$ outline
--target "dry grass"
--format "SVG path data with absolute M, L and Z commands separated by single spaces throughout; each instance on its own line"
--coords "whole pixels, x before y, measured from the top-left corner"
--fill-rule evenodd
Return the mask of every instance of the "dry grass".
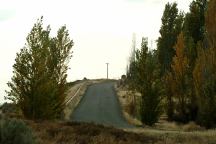
M 182 130 L 188 132 L 195 131 L 204 131 L 205 129 L 205 128 L 198 125 L 194 122 L 190 122 L 190 123 L 183 125 L 182 129 L 184 129 Z
M 138 128 L 132 129 L 127 129 L 127 131 L 143 134 L 146 136 L 152 137 L 158 139 L 160 139 L 155 143 L 158 144 L 209 144 L 216 144 L 216 130 L 205 130 L 205 128 L 201 127 L 193 122 L 191 122 L 187 124 L 179 124 L 175 122 L 170 122 L 166 121 L 166 116 L 162 116 L 158 123 L 157 123 L 152 127 L 150 127 L 142 125 L 140 121 L 132 117 L 131 114 L 129 110 L 130 104 L 130 98 L 131 96 L 127 89 L 123 87 L 119 87 L 119 88 L 116 87 L 117 94 L 123 111 L 124 115 L 128 122 L 139 126 Z M 139 93 L 134 94 L 138 97 L 140 97 Z
M 136 108 L 133 105 L 132 98 L 131 100 L 132 95 L 131 92 L 128 91 L 121 87 L 119 87 L 115 86 L 115 87 L 117 94 L 122 110 L 123 114 L 125 118 L 129 123 L 135 125 L 140 126 L 143 124 L 140 121 L 133 116 L 135 112 L 134 112 Z M 135 94 L 138 95 L 139 98 L 139 94 Z
M 162 130 L 158 130 L 153 128 L 142 128 L 138 129 L 130 130 L 136 133 L 140 133 L 143 134 L 147 136 L 153 137 L 157 139 L 161 139 L 155 144 L 216 144 L 216 131 L 214 130 L 199 131 L 185 132 L 181 130 L 179 131 Z
M 151 127 L 141 127 L 142 124 L 137 124 L 139 121 L 130 116 L 127 112 L 125 116 L 128 120 L 137 125 L 140 125 L 138 128 L 121 130 L 110 127 L 107 127 L 99 125 L 84 123 L 69 122 L 49 121 L 36 121 L 24 120 L 27 124 L 27 125 L 31 127 L 33 131 L 35 136 L 40 144 L 216 144 L 216 130 L 206 130 L 200 127 L 193 123 L 190 123 L 186 125 L 179 124 L 172 122 L 168 122 L 164 119 L 161 119 L 155 126 Z M 124 94 L 127 92 L 123 92 L 123 94 L 119 99 L 122 105 L 127 104 Z M 86 89 L 89 84 L 96 83 L 96 81 L 86 84 Z M 80 100 L 82 94 L 80 92 Z M 84 95 L 85 90 L 82 90 Z
M 37 139 L 40 144 L 133 144 L 150 144 L 154 143 L 158 140 L 157 139 L 139 134 L 128 132 L 110 127 L 106 127 L 99 125 L 83 123 L 67 122 L 61 122 L 39 121 L 41 122 L 26 121 L 26 122 L 33 130 Z
M 106 126 L 85 123 L 67 122 L 60 122 L 40 121 L 36 122 L 30 121 L 25 121 L 32 129 L 37 139 L 40 144 L 216 144 L 216 130 L 200 131 L 189 132 L 177 131 L 173 131 L 157 130 L 152 128 L 148 128 L 132 129 L 126 131 L 109 127 L 104 127 Z

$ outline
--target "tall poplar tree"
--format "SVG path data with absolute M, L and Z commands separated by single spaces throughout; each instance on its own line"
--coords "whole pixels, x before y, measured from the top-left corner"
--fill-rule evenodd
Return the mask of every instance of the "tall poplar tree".
M 178 36 L 182 29 L 183 19 L 183 14 L 178 12 L 177 3 L 167 3 L 164 10 L 162 18 L 162 25 L 159 32 L 160 32 L 160 36 L 158 39 L 158 56 L 162 74 L 163 76 L 168 70 L 170 72 L 172 59 L 175 54 L 175 49 L 173 49 L 174 46 L 177 40 L 177 36 Z
M 141 120 L 144 124 L 151 125 L 152 125 L 157 122 L 160 116 L 161 112 L 161 95 L 160 84 L 158 66 L 156 55 L 156 53 L 148 51 L 148 43 L 147 39 L 143 38 L 142 40 L 141 49 L 137 50 L 136 59 L 136 66 L 138 79 L 137 80 L 137 84 L 138 90 L 141 94 L 140 112 Z
M 197 118 L 198 107 L 197 103 L 197 99 L 195 93 L 195 89 L 193 77 L 193 72 L 195 65 L 195 64 L 197 57 L 197 45 L 198 43 L 202 43 L 203 45 L 202 47 L 207 44 L 205 36 L 205 14 L 207 7 L 207 0 L 193 0 L 190 5 L 190 7 L 189 11 L 186 15 L 185 17 L 183 29 L 184 35 L 185 47 L 186 45 L 185 51 L 189 61 L 189 65 L 188 80 L 190 84 L 188 85 L 190 93 L 189 99 L 190 103 L 189 107 L 190 115 L 190 119 L 192 120 L 196 120 Z
M 184 16 L 183 13 L 179 12 L 177 7 L 177 3 L 167 3 L 164 10 L 162 18 L 162 25 L 159 32 L 160 32 L 160 37 L 158 38 L 157 51 L 158 55 L 158 59 L 160 66 L 160 73 L 162 80 L 164 77 L 165 83 L 169 83 L 167 76 L 166 78 L 167 73 L 171 71 L 171 66 L 172 60 L 175 55 L 175 51 L 174 47 L 175 43 L 176 45 L 177 37 L 182 30 Z M 173 107 L 174 105 L 172 100 L 171 85 L 167 84 L 166 87 L 162 88 L 162 87 L 160 88 L 164 89 L 164 93 L 166 100 L 167 105 L 166 106 L 166 111 L 168 115 L 168 120 L 172 120 L 173 115 L 174 111 Z
M 173 96 L 172 101 L 175 101 L 175 109 L 177 113 L 176 115 L 178 118 L 178 120 L 180 120 L 184 122 L 187 122 L 189 118 L 188 118 L 189 92 L 188 94 L 189 89 L 188 84 L 189 86 L 188 75 L 189 70 L 188 63 L 188 59 L 185 53 L 185 52 L 184 36 L 182 32 L 178 37 L 178 40 L 174 48 L 175 48 L 176 52 L 176 56 L 173 59 L 172 66 L 172 70 L 168 76 L 169 77 L 168 79 L 170 83 L 171 87 L 171 91 L 172 95 Z
M 209 4 L 208 5 L 208 10 L 207 10 L 205 22 L 206 22 L 206 35 L 208 42 L 207 48 L 204 48 L 202 44 L 199 44 L 198 51 L 198 58 L 197 58 L 195 67 L 193 73 L 195 87 L 199 110 L 198 108 L 198 120 L 199 124 L 203 125 L 208 128 L 213 127 L 215 127 L 216 123 L 216 97 L 215 93 L 216 89 L 216 58 L 215 60 L 216 54 L 216 29 L 215 25 L 216 21 L 216 0 L 210 0 Z
M 8 84 L 10 91 L 7 92 L 8 94 L 7 98 L 18 104 L 22 111 L 25 117 L 32 119 L 45 119 L 60 118 L 64 105 L 66 85 L 67 72 L 69 59 L 71 58 L 71 49 L 73 45 L 73 41 L 69 39 L 69 34 L 65 26 L 61 27 L 58 31 L 56 37 L 50 37 L 50 25 L 45 30 L 43 27 L 43 17 L 36 22 L 33 27 L 31 31 L 26 38 L 27 42 L 17 55 L 13 67 L 13 76 L 11 80 Z
M 205 37 L 205 12 L 207 8 L 207 0 L 195 0 L 191 2 L 190 6 L 190 10 L 186 15 L 185 17 L 184 28 L 183 27 L 185 37 L 186 47 L 187 45 L 186 53 L 189 59 L 189 63 L 192 70 L 194 67 L 195 61 L 197 57 L 197 43 L 203 41 Z

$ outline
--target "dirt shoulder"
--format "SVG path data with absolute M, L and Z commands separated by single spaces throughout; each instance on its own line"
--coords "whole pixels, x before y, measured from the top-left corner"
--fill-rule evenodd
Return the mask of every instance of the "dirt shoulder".
M 131 106 L 132 102 L 132 92 L 128 91 L 126 88 L 122 87 L 118 87 L 116 83 L 115 88 L 117 95 L 118 98 L 121 106 L 122 112 L 125 118 L 129 123 L 133 125 L 140 126 L 142 125 L 141 121 L 140 121 L 131 114 L 133 110 L 131 109 L 136 109 Z M 139 94 L 135 94 L 138 95 L 139 97 Z

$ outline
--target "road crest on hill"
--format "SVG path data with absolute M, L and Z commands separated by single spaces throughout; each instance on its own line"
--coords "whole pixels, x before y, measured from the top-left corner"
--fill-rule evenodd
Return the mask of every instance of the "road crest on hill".
M 115 82 L 114 82 L 108 81 L 110 82 L 105 82 L 89 86 L 85 94 L 77 107 L 71 116 L 72 121 L 81 122 L 87 122 L 91 123 L 92 122 L 98 124 L 102 124 L 107 126 L 111 126 L 119 128 L 131 128 L 135 127 L 131 125 L 124 119 L 121 109 L 120 104 L 116 95 L 116 93 L 114 87 Z

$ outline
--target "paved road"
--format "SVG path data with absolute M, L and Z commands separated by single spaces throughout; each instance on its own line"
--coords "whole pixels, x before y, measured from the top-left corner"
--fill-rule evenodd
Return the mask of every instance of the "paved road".
M 105 83 L 95 84 L 89 87 L 86 92 L 80 103 L 73 113 L 72 117 L 71 115 L 72 121 L 85 122 L 92 122 L 97 124 L 101 124 L 109 126 L 112 126 L 120 128 L 132 128 L 133 126 L 127 123 L 122 114 L 119 102 L 116 95 L 114 88 L 114 82 L 103 82 Z

